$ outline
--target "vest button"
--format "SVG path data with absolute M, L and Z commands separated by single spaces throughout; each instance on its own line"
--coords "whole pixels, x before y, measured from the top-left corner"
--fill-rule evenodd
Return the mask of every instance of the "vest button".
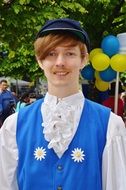
M 57 168 L 60 172 L 63 168 L 62 165 L 58 165 Z
M 63 190 L 61 186 L 60 186 L 56 189 L 59 190 Z

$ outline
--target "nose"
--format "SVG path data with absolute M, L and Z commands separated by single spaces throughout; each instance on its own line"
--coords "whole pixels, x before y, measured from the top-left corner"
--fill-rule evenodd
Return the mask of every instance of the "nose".
M 55 64 L 57 67 L 64 67 L 65 61 L 65 60 L 64 56 L 60 54 L 59 56 L 58 54 Z

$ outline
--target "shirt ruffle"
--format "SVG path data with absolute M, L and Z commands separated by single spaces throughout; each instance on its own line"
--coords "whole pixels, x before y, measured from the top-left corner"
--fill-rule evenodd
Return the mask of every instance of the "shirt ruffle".
M 81 111 L 79 110 L 82 109 L 82 105 L 78 104 L 78 103 L 73 106 L 70 102 L 69 104 L 68 102 L 63 100 L 59 100 L 59 101 L 57 104 L 55 100 L 54 101 L 50 103 L 51 102 L 46 101 L 43 103 L 42 108 L 43 121 L 42 126 L 44 127 L 43 132 L 45 139 L 49 142 L 48 147 L 49 149 L 53 148 L 53 149 L 58 156 L 59 157 L 61 157 L 66 150 L 67 150 L 70 143 L 74 135 L 77 128 L 77 126 L 76 126 L 79 121 L 78 114 L 76 113 Z

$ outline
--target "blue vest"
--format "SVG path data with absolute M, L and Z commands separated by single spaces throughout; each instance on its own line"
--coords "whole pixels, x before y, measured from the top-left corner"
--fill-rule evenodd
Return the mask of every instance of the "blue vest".
M 19 190 L 102 190 L 102 156 L 104 148 L 106 141 L 106 136 L 108 121 L 110 113 L 110 109 L 104 107 L 99 104 L 90 101 L 86 99 L 80 121 L 79 126 L 73 139 L 69 146 L 69 150 L 66 150 L 62 157 L 59 159 L 53 150 L 54 149 L 48 149 L 48 143 L 45 139 L 43 133 L 42 120 L 41 109 L 41 105 L 43 100 L 38 100 L 35 102 L 19 111 L 18 119 L 17 124 L 17 142 L 19 153 L 19 160 L 17 174 L 17 178 L 18 182 Z M 73 156 L 73 152 L 76 153 L 76 149 L 80 151 L 82 156 L 80 161 L 76 160 L 78 153 Z M 44 156 L 41 158 L 41 152 L 44 152 Z M 37 154 L 37 150 L 40 150 L 40 152 Z M 35 152 L 38 156 L 35 158 Z

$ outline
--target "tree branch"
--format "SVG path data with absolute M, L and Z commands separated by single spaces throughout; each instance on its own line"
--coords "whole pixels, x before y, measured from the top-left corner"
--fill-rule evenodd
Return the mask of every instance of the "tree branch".
M 110 23 L 110 26 L 116 17 L 117 19 L 120 15 L 120 11 L 123 6 L 123 5 L 125 2 L 125 0 L 120 0 L 115 7 L 112 14 L 110 15 L 109 16 L 107 22 Z

